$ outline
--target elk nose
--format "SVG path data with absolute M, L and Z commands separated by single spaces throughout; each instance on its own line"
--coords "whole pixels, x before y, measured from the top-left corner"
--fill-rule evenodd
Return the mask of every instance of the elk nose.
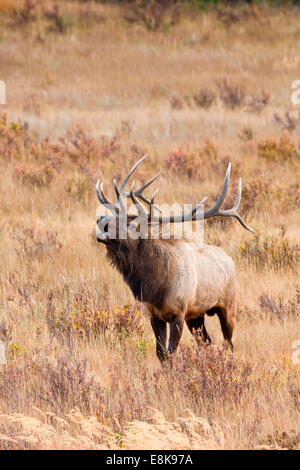
M 109 218 L 106 216 L 101 216 L 97 219 L 97 223 L 98 227 L 99 228 L 101 233 L 105 232 L 106 233 L 108 232 Z
M 100 216 L 97 220 L 97 225 L 99 225 L 99 223 L 105 219 L 106 219 L 106 216 Z

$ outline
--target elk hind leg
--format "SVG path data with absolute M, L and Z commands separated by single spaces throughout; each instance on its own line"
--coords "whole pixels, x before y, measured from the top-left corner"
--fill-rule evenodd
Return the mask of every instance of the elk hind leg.
M 170 323 L 170 336 L 169 340 L 168 353 L 171 354 L 175 352 L 177 348 L 181 338 L 183 329 L 184 322 L 184 318 L 180 316 L 181 317 L 175 317 Z
M 198 317 L 194 319 L 192 319 L 186 320 L 186 323 L 189 329 L 189 330 L 197 340 L 198 341 L 199 339 L 205 342 L 211 343 L 211 339 L 206 330 L 204 322 L 204 314 L 203 314 Z
M 230 347 L 232 351 L 233 349 L 232 336 L 233 335 L 234 323 L 234 315 L 232 315 L 231 309 L 219 308 L 217 312 L 218 318 L 219 318 L 222 331 L 224 339 L 228 344 Z

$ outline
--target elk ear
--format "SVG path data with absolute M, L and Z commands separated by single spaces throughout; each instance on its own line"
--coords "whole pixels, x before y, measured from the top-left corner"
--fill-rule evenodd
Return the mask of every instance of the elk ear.
M 133 217 L 128 225 L 128 235 L 131 239 L 138 240 L 145 239 L 149 238 L 149 226 L 146 222 L 146 218 L 144 222 L 142 221 L 144 220 L 138 220 L 138 217 Z
M 135 224 L 135 230 L 137 234 L 139 234 L 138 238 L 141 238 L 141 224 L 138 222 L 139 223 Z

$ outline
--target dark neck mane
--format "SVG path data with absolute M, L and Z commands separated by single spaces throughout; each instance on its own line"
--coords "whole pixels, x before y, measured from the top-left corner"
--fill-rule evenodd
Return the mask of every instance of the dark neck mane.
M 121 240 L 115 248 L 107 246 L 107 256 L 112 265 L 119 271 L 130 288 L 136 299 L 150 302 L 158 307 L 161 305 L 168 289 L 169 282 L 168 278 L 174 273 L 176 262 L 170 248 L 171 248 L 172 242 L 164 240 L 141 240 Z

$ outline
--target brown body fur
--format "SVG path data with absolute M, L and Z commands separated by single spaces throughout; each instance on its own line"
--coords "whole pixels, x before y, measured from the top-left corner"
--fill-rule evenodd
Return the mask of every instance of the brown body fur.
M 108 258 L 119 271 L 137 299 L 144 302 L 151 315 L 151 322 L 157 341 L 157 353 L 160 359 L 164 359 L 167 351 L 172 354 L 176 349 L 181 337 L 184 320 L 192 333 L 199 333 L 202 339 L 210 342 L 204 323 L 204 315 L 218 315 L 225 340 L 232 346 L 231 340 L 236 312 L 236 285 L 234 265 L 232 260 L 218 247 L 202 244 L 192 244 L 184 240 L 139 239 L 135 241 L 129 238 L 125 240 L 117 240 L 106 242 Z M 168 349 L 166 345 L 166 324 L 170 323 L 170 337 Z

